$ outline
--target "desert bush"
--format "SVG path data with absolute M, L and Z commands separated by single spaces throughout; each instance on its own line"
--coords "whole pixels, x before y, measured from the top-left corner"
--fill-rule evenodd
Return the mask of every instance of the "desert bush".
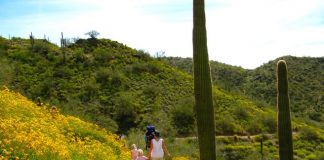
M 246 120 L 250 117 L 250 113 L 248 111 L 246 107 L 240 106 L 236 106 L 234 110 L 234 115 L 241 121 Z
M 226 159 L 224 160 L 243 160 L 250 155 L 253 151 L 252 152 L 252 147 L 248 146 L 225 146 L 222 150 L 224 158 Z
M 178 134 L 178 135 L 187 136 L 191 134 L 193 132 L 195 123 L 193 108 L 193 98 L 191 97 L 188 98 L 181 101 L 173 108 L 171 110 L 172 123 Z
M 225 135 L 233 135 L 235 132 L 235 123 L 233 118 L 229 116 L 225 116 L 220 119 L 216 120 L 216 134 Z
M 305 127 L 301 127 L 300 130 L 300 138 L 304 140 L 311 141 L 316 141 L 320 138 L 318 133 L 317 132 L 317 131 L 310 127 L 304 126 Z

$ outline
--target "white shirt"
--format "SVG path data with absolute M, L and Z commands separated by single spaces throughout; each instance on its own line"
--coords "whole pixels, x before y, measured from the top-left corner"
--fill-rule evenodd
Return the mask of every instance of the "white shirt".
M 151 157 L 154 158 L 163 158 L 164 154 L 162 146 L 163 142 L 163 139 L 160 138 L 158 141 L 156 139 L 152 139 L 153 148 L 151 152 Z

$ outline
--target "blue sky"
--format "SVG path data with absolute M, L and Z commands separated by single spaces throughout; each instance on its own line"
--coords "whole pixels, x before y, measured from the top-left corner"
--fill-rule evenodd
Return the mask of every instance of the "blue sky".
M 85 33 L 91 30 L 97 30 L 100 34 L 100 38 L 107 38 L 115 40 L 137 49 L 143 49 L 153 54 L 159 51 L 165 51 L 167 56 L 192 57 L 192 44 L 191 40 L 192 26 L 192 0 L 186 0 L 70 0 L 0 0 L 0 34 L 4 37 L 13 36 L 27 38 L 31 31 L 37 38 L 42 38 L 46 34 L 54 44 L 59 42 L 60 32 L 64 32 L 65 37 L 77 37 L 86 38 Z M 252 69 L 278 57 L 286 55 L 320 57 L 324 57 L 324 2 L 319 0 L 214 0 L 205 0 L 206 10 L 209 55 L 210 59 L 237 66 Z

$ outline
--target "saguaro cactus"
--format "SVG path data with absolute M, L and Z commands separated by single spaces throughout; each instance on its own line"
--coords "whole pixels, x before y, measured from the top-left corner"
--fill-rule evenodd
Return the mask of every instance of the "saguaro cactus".
M 63 55 L 63 63 L 65 63 L 66 59 L 66 54 L 64 50 L 64 49 L 66 46 L 66 41 L 63 36 L 63 32 L 61 32 L 61 48 Z
M 278 127 L 279 149 L 279 154 L 280 160 L 293 160 L 293 151 L 292 132 L 291 121 L 289 103 L 288 85 L 287 66 L 285 61 L 284 60 L 280 60 L 277 64 L 277 89 L 278 93 L 277 97 L 278 117 Z
M 205 17 L 204 0 L 193 0 L 193 50 L 194 72 L 194 81 L 195 103 L 195 108 L 197 119 L 198 136 L 200 153 L 200 160 L 215 160 L 216 158 L 215 132 L 214 111 L 212 97 L 212 89 L 210 71 L 209 60 L 208 56 L 207 41 L 206 28 Z
M 61 32 L 61 41 L 60 39 L 61 43 L 61 48 L 62 50 L 65 46 L 65 42 L 63 34 L 63 32 Z
M 30 37 L 29 35 L 31 44 L 31 49 L 33 50 L 35 42 L 34 36 L 33 35 L 31 31 Z

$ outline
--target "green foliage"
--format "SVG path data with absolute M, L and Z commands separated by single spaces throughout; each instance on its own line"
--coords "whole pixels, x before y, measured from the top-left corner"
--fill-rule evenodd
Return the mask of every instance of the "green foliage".
M 252 147 L 248 146 L 227 146 L 223 148 L 222 151 L 224 155 L 225 160 L 242 160 L 249 156 L 252 152 Z
M 122 133 L 128 132 L 127 131 L 128 129 L 136 126 L 138 120 L 138 116 L 136 113 L 137 108 L 139 108 L 139 105 L 134 96 L 126 92 L 119 92 L 117 97 L 113 99 L 113 104 L 115 104 L 114 110 L 115 108 L 115 114 L 113 117 L 114 119 L 117 123 L 119 127 L 119 131 Z
M 216 120 L 216 134 L 225 135 L 231 135 L 235 133 L 237 133 L 237 128 L 238 128 L 235 123 L 233 119 L 231 118 L 233 117 L 227 117 L 225 116 L 221 118 Z
M 300 138 L 304 140 L 311 141 L 316 141 L 320 140 L 320 137 L 316 130 L 310 127 L 304 126 L 306 127 L 301 127 L 300 130 Z
M 238 107 L 235 107 L 233 115 L 234 113 L 235 115 L 238 119 L 245 120 L 249 119 L 250 115 L 251 116 L 249 112 L 247 111 L 245 107 L 241 106 L 236 106 Z
M 238 93 L 245 95 L 254 101 L 274 106 L 276 105 L 276 85 L 275 87 L 276 79 L 275 73 L 276 67 L 276 63 L 279 59 L 283 59 L 288 63 L 290 87 L 291 93 L 290 92 L 291 100 L 291 109 L 294 114 L 301 117 L 307 116 L 309 114 L 313 114 L 307 110 L 312 110 L 323 115 L 324 111 L 322 107 L 324 103 L 323 94 L 324 83 L 320 83 L 324 77 L 323 69 L 324 67 L 324 58 L 322 57 L 317 58 L 309 57 L 304 57 L 300 58 L 291 56 L 284 56 L 286 57 L 281 57 L 264 64 L 256 69 L 250 70 L 244 69 L 240 67 L 231 66 L 229 65 L 214 61 L 210 61 L 211 71 L 213 83 L 228 91 Z M 192 58 L 168 57 L 164 59 L 167 63 L 192 75 Z M 323 121 L 323 119 L 318 119 L 318 115 L 315 115 L 314 120 L 319 121 L 317 120 Z
M 320 153 L 319 152 L 316 158 L 316 160 L 324 160 L 324 152 Z
M 5 54 L 2 54 L 0 58 L 1 64 L 0 73 L 4 72 L 6 76 L 1 76 L 1 84 L 5 84 L 27 96 L 32 99 L 39 97 L 43 98 L 44 103 L 49 103 L 60 106 L 63 112 L 68 114 L 77 115 L 87 120 L 112 130 L 125 133 L 130 129 L 138 126 L 143 127 L 153 120 L 148 119 L 153 112 L 161 111 L 166 112 L 180 100 L 191 95 L 193 91 L 192 83 L 192 79 L 188 76 L 166 65 L 162 62 L 153 60 L 146 52 L 141 51 L 137 51 L 117 42 L 106 39 L 80 39 L 74 44 L 70 44 L 64 48 L 65 60 L 63 64 L 63 54 L 61 49 L 54 45 L 40 40 L 35 40 L 35 44 L 32 50 L 27 49 L 30 44 L 29 40 L 17 38 L 13 38 L 9 44 L 6 39 L 1 39 L 0 43 L 0 47 Z M 166 126 L 172 127 L 170 117 L 167 116 Z M 122 121 L 125 115 L 127 121 Z
M 176 130 L 178 135 L 185 136 L 187 136 L 193 133 L 195 124 L 194 111 L 193 113 L 194 103 L 194 99 L 193 97 L 189 97 L 185 99 L 184 99 L 178 103 L 175 107 L 171 109 L 171 116 L 174 127 Z
M 262 123 L 264 127 L 264 131 L 268 132 L 269 133 L 276 133 L 277 129 L 277 120 L 275 116 L 275 114 L 269 114 L 264 116 L 263 116 L 261 120 Z
M 129 147 L 129 149 L 132 144 L 136 144 L 136 145 L 138 149 L 142 149 L 144 150 L 146 146 L 144 139 L 145 133 L 145 131 L 143 130 L 135 129 L 131 129 L 128 134 L 127 139 L 127 144 Z
M 35 50 L 30 50 L 30 39 L 13 38 L 9 41 L 0 37 L 0 83 L 5 85 L 32 99 L 41 98 L 43 103 L 59 106 L 63 113 L 76 116 L 106 128 L 111 131 L 135 136 L 132 128 L 136 128 L 140 132 L 144 132 L 145 126 L 149 124 L 156 125 L 161 132 L 163 137 L 167 137 L 171 150 L 172 155 L 189 157 L 193 159 L 199 159 L 198 150 L 198 141 L 192 137 L 180 139 L 170 137 L 187 135 L 196 136 L 196 128 L 191 126 L 192 119 L 192 113 L 189 109 L 193 104 L 193 91 L 193 79 L 191 75 L 172 67 L 166 63 L 168 58 L 158 61 L 142 50 L 137 51 L 115 41 L 105 39 L 87 40 L 81 39 L 65 47 L 66 61 L 62 64 L 63 58 L 62 51 L 56 45 L 35 39 Z M 254 70 L 247 70 L 212 61 L 210 65 L 214 84 L 213 93 L 214 110 L 217 136 L 236 134 L 238 141 L 234 142 L 233 137 L 224 137 L 217 146 L 217 154 L 224 147 L 242 143 L 253 148 L 251 155 L 245 159 L 258 159 L 259 143 L 255 144 L 254 134 L 265 133 L 269 138 L 264 144 L 264 154 L 267 159 L 278 159 L 275 136 L 271 134 L 276 133 L 277 125 L 276 114 L 272 105 L 276 102 L 275 97 L 275 66 L 272 61 Z M 322 74 L 319 70 L 322 66 L 322 58 L 304 58 L 284 57 L 289 65 L 290 87 L 293 91 L 292 102 L 292 109 L 294 109 L 293 125 L 296 132 L 294 139 L 295 156 L 300 159 L 311 158 L 323 151 L 323 138 L 324 132 L 318 128 L 324 126 L 320 123 L 323 119 L 321 109 L 323 104 L 321 84 Z M 316 140 L 302 137 L 304 122 L 302 114 L 311 119 L 307 124 L 317 133 Z M 184 69 L 192 71 L 192 59 L 170 58 L 175 65 L 181 64 Z M 177 112 L 184 114 L 190 123 L 184 123 Z M 138 135 L 138 141 L 144 141 L 142 135 Z M 224 159 L 221 152 L 216 159 Z M 119 122 L 122 119 L 130 123 Z M 87 134 L 80 131 L 80 135 Z M 313 70 L 303 71 L 307 68 Z

